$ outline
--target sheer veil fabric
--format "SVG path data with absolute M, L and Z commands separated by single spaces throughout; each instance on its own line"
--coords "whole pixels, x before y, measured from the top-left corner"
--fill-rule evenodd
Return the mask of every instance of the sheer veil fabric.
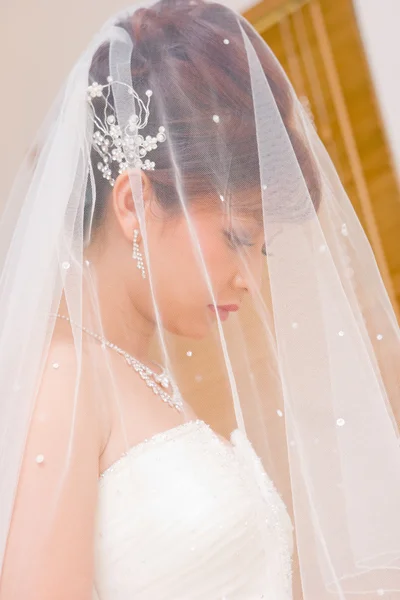
M 286 503 L 293 520 L 299 584 L 302 599 L 400 597 L 400 453 L 397 414 L 400 397 L 400 339 L 397 321 L 368 241 L 324 147 L 272 51 L 242 16 L 218 3 L 182 0 L 136 3 L 106 23 L 74 65 L 19 172 L 2 218 L 0 237 L 0 479 L 1 483 L 0 554 L 5 573 L 8 557 L 18 545 L 25 550 L 17 568 L 24 576 L 15 581 L 15 598 L 26 597 L 68 513 L 85 504 L 90 523 L 99 468 L 99 447 L 106 448 L 102 434 L 111 423 L 115 458 L 145 438 L 199 416 L 226 438 L 235 427 L 247 436 Z M 162 364 L 171 377 L 165 402 L 133 371 L 129 386 L 123 374 L 127 364 L 100 336 L 158 372 Z M 76 559 L 71 540 L 80 533 L 71 528 L 54 560 Z M 79 568 L 91 570 L 90 545 L 81 549 Z M 168 399 L 182 400 L 182 411 L 168 405 Z

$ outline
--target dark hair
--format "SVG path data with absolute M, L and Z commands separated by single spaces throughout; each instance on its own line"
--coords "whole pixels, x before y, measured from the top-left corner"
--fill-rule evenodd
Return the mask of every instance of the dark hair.
M 219 194 L 228 194 L 234 203 L 235 194 L 258 188 L 260 179 L 253 100 L 247 54 L 241 29 L 245 30 L 258 56 L 274 97 L 316 208 L 320 200 L 320 186 L 312 156 L 295 123 L 293 93 L 280 65 L 262 40 L 246 21 L 224 6 L 199 0 L 161 0 L 149 8 L 140 8 L 132 15 L 117 23 L 131 37 L 134 47 L 131 60 L 132 81 L 136 91 L 143 99 L 148 88 L 153 91 L 148 128 L 149 135 L 155 135 L 159 126 L 168 123 L 167 141 L 160 144 L 150 155 L 156 166 L 154 171 L 146 171 L 158 203 L 169 212 L 175 212 L 180 206 L 176 188 L 176 169 L 171 163 L 169 143 L 173 144 L 174 158 L 181 172 L 181 184 L 189 201 L 197 197 L 214 198 L 214 202 L 219 201 Z M 93 223 L 94 228 L 102 221 L 106 201 L 110 193 L 110 184 L 97 169 L 98 155 L 92 149 L 92 161 L 96 190 L 96 207 Z M 90 83 L 96 82 L 105 85 L 109 74 L 109 44 L 104 44 L 96 52 L 90 70 Z M 219 173 L 229 173 L 229 190 L 218 188 L 215 175 Z M 239 210 L 260 214 L 261 202 L 239 206 Z M 218 128 L 211 118 L 216 113 L 222 118 Z M 157 103 L 157 98 L 162 98 L 161 104 Z

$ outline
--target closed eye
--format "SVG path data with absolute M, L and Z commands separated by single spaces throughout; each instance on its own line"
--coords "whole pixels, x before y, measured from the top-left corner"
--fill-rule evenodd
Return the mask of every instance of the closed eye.
M 228 241 L 231 248 L 236 249 L 239 247 L 244 246 L 249 247 L 253 247 L 255 244 L 251 242 L 248 238 L 240 237 L 233 231 L 224 230 L 224 234 Z M 265 244 L 264 244 L 261 251 L 264 256 L 272 256 L 273 254 L 267 249 Z
M 230 246 L 234 249 L 235 249 L 241 246 L 245 246 L 250 247 L 254 246 L 254 243 L 252 243 L 246 238 L 242 238 L 240 237 L 233 231 L 224 230 L 224 234 L 228 241 Z

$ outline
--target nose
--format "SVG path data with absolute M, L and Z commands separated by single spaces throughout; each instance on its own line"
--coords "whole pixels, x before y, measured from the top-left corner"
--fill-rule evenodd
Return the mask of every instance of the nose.
M 237 273 L 234 278 L 234 288 L 237 290 L 249 291 L 249 288 L 246 280 L 242 276 L 240 273 Z
M 235 274 L 233 285 L 236 290 L 241 290 L 247 292 L 252 291 L 250 290 L 260 289 L 262 282 L 262 271 L 263 261 L 261 257 L 251 263 L 247 262 L 241 265 L 241 269 Z

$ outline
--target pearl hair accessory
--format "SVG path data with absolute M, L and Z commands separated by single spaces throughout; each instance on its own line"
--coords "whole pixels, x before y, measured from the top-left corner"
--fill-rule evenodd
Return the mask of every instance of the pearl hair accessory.
M 128 365 L 134 369 L 145 382 L 147 386 L 167 404 L 179 412 L 183 412 L 183 400 L 177 387 L 168 373 L 165 367 L 161 367 L 162 371 L 161 374 L 158 374 L 116 345 L 110 342 L 102 336 L 89 330 L 86 328 L 76 323 L 68 317 L 60 314 L 55 314 L 51 316 L 67 321 L 72 325 L 80 328 L 81 330 L 101 343 L 103 347 L 107 347 L 115 351 L 119 354 L 124 357 Z M 170 385 L 172 389 L 172 395 L 166 391 Z
M 132 87 L 122 82 L 114 81 L 110 75 L 105 86 L 94 81 L 88 88 L 88 102 L 92 110 L 92 118 L 94 125 L 94 131 L 92 141 L 93 147 L 102 159 L 97 164 L 97 168 L 113 188 L 116 178 L 113 174 L 113 163 L 117 163 L 117 173 L 120 174 L 129 167 L 135 167 L 144 170 L 154 170 L 155 163 L 148 159 L 143 160 L 147 153 L 157 148 L 158 144 L 166 141 L 165 127 L 160 126 L 155 137 L 148 135 L 144 138 L 139 131 L 148 125 L 150 99 L 153 93 L 151 89 L 146 91 L 147 103 L 143 101 Z M 117 122 L 115 110 L 109 101 L 111 87 L 117 85 L 124 86 L 132 99 L 133 103 L 137 102 L 138 108 L 129 118 L 126 127 L 122 130 Z M 105 107 L 103 113 L 104 119 L 100 118 L 96 113 L 93 100 L 98 97 L 104 99 Z
M 136 260 L 137 262 L 137 266 L 141 271 L 141 273 L 144 280 L 146 277 L 146 272 L 144 267 L 143 258 L 142 254 L 140 250 L 139 245 L 137 241 L 139 234 L 139 230 L 135 228 L 134 232 L 133 247 L 133 253 L 132 258 Z

